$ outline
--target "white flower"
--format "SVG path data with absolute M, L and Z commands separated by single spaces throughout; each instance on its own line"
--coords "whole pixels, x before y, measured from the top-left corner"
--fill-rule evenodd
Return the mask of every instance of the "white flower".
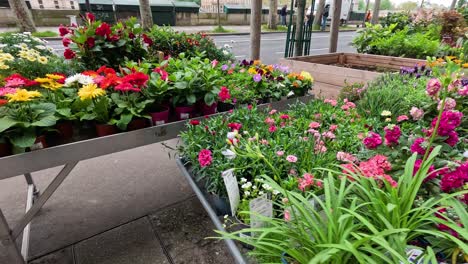
M 242 183 L 248 182 L 247 181 L 247 179 L 243 177 L 242 177 L 240 181 Z
M 80 84 L 85 85 L 94 83 L 93 78 L 89 76 L 81 74 L 76 74 L 65 79 L 65 86 L 69 86 L 77 82 Z
M 250 189 L 248 188 L 252 187 L 252 183 L 250 182 L 248 182 L 244 184 L 240 187 L 243 189 Z
M 51 52 L 53 52 L 55 50 L 51 47 L 47 47 L 47 50 Z
M 278 195 L 280 192 L 277 190 L 273 190 L 273 193 L 274 195 Z
M 260 192 L 257 194 L 262 195 L 265 193 L 263 191 L 258 191 Z
M 31 42 L 31 40 L 29 39 L 24 39 L 24 42 Z
M 6 47 L 8 45 L 6 44 L 0 44 L 0 49 Z
M 236 158 L 236 153 L 235 153 L 229 149 L 222 151 L 222 153 L 227 159 L 231 160 L 235 158 Z
M 252 186 L 253 191 L 254 190 L 258 188 L 256 186 Z
M 228 217 L 227 213 L 225 216 L 224 214 L 224 219 L 227 219 Z
M 37 45 L 34 47 L 41 50 L 45 50 L 47 48 L 45 46 L 41 45 Z
M 268 191 L 272 189 L 272 188 L 268 183 L 267 185 L 266 183 L 262 185 L 263 189 L 268 190 Z
M 468 158 L 468 151 L 465 151 L 463 155 L 465 158 Z
M 293 90 L 292 92 L 291 90 L 287 95 L 287 97 L 293 96 L 294 94 Z
M 250 196 L 250 192 L 249 191 L 245 191 L 244 194 L 246 196 Z
M 224 55 L 229 55 L 229 52 L 226 50 L 224 50 L 222 51 Z
M 227 138 L 232 140 L 233 139 L 237 136 L 238 132 L 236 131 L 232 131 L 234 132 L 228 132 L 227 134 Z

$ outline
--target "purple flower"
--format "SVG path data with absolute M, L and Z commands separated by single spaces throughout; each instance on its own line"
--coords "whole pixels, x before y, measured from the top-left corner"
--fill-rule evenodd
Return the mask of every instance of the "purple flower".
M 225 71 L 229 68 L 228 65 L 224 64 L 224 66 L 223 64 L 221 68 L 224 72 Z
M 259 82 L 262 80 L 262 76 L 260 74 L 256 74 L 253 76 L 253 80 L 258 83 Z

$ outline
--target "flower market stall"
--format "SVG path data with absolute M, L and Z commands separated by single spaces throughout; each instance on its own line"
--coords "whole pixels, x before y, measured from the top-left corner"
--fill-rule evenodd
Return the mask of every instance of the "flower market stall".
M 278 65 L 264 65 L 258 61 L 233 62 L 230 50 L 216 48 L 212 40 L 203 34 L 180 34 L 165 28 L 154 27 L 150 32 L 143 32 L 134 19 L 112 25 L 96 20 L 92 14 L 86 14 L 83 26 L 60 27 L 65 49 L 64 58 L 56 55 L 41 40 L 24 33 L 19 33 L 3 36 L 0 57 L 1 86 L 0 91 L 0 163 L 3 169 L 0 180 L 23 174 L 28 186 L 26 212 L 17 225 L 10 229 L 0 209 L 0 238 L 4 243 L 12 263 L 24 263 L 28 258 L 30 223 L 51 196 L 80 161 L 108 154 L 176 138 L 181 131 L 186 129 L 186 119 L 191 124 L 199 123 L 203 119 L 238 109 L 267 104 L 280 108 L 297 101 L 306 101 L 312 98 L 309 93 L 313 83 L 312 77 L 307 72 L 291 73 L 285 68 Z M 62 165 L 62 169 L 45 190 L 39 192 L 30 173 L 36 171 Z M 17 249 L 15 241 L 23 233 L 22 250 Z M 163 41 L 164 37 L 175 42 Z

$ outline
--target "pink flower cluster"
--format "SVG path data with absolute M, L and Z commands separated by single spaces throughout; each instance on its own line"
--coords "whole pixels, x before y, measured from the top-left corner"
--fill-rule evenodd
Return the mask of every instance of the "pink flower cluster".
M 441 180 L 440 187 L 441 185 L 441 190 L 445 192 L 449 192 L 459 188 L 462 188 L 468 181 L 468 161 L 465 161 L 465 163 L 460 165 L 454 170 L 444 174 Z
M 429 96 L 433 97 L 437 97 L 440 90 L 441 90 L 442 86 L 442 84 L 439 79 L 435 78 L 433 78 L 429 80 L 426 86 L 426 92 Z
M 352 102 L 348 101 L 348 99 L 344 99 L 344 103 L 345 103 L 341 108 L 342 110 L 347 111 L 350 109 L 354 108 L 357 106 Z
M 334 99 L 326 99 L 325 98 L 324 103 L 327 103 L 333 106 L 336 106 L 337 105 L 337 101 Z
M 410 114 L 415 121 L 419 120 L 423 117 L 424 113 L 424 111 L 423 110 L 416 107 L 412 107 L 410 111 Z
M 402 133 L 400 127 L 395 125 L 390 125 L 384 128 L 385 134 L 385 143 L 387 146 L 398 145 L 399 143 L 399 139 Z
M 340 165 L 344 168 L 343 173 L 347 174 L 352 173 L 361 172 L 363 176 L 370 178 L 381 180 L 388 182 L 393 188 L 397 187 L 397 182 L 390 176 L 385 173 L 393 168 L 392 167 L 386 156 L 380 154 L 371 158 L 367 161 L 361 162 L 358 167 L 351 163 Z
M 211 165 L 212 161 L 212 153 L 210 150 L 206 149 L 202 149 L 199 153 L 198 156 L 198 160 L 201 167 L 206 167 L 210 165 Z
M 382 139 L 380 135 L 374 132 L 369 132 L 366 138 L 363 139 L 363 144 L 369 149 L 374 149 L 381 145 L 382 143 Z
M 437 132 L 439 136 L 447 136 L 456 128 L 461 124 L 461 122 L 463 115 L 461 112 L 455 111 L 444 111 L 442 114 L 439 127 L 438 128 Z M 436 117 L 432 120 L 431 124 L 431 128 L 435 128 L 437 121 L 438 117 Z
M 342 151 L 338 152 L 337 153 L 336 157 L 338 161 L 353 163 L 358 161 L 358 160 L 353 154 L 345 152 L 340 152 Z
M 232 131 L 236 130 L 239 131 L 240 131 L 241 127 L 242 129 L 242 124 L 233 122 L 234 123 L 229 123 L 228 126 L 231 130 Z
M 427 176 L 424 180 L 424 181 L 428 181 L 437 177 L 438 175 L 438 173 L 434 172 L 435 168 L 434 165 L 431 165 L 429 168 L 428 173 L 427 171 Z M 417 172 L 418 172 L 421 167 L 423 161 L 421 159 L 417 159 L 414 165 L 413 172 L 413 176 L 415 176 Z
M 298 187 L 302 192 L 306 191 L 308 187 L 316 185 L 317 187 L 321 188 L 322 186 L 322 182 L 318 180 L 314 181 L 314 177 L 312 174 L 306 173 L 305 173 L 302 178 L 299 178 L 298 181 Z
M 225 101 L 230 99 L 231 97 L 229 90 L 227 87 L 223 86 L 220 91 L 218 95 L 221 102 L 225 102 Z
M 456 106 L 457 105 L 455 100 L 453 98 L 447 97 L 445 101 L 444 111 L 454 110 Z M 442 105 L 442 100 L 440 100 L 437 107 L 437 110 L 440 110 Z
M 423 138 L 417 138 L 412 145 L 411 144 L 410 151 L 413 153 L 418 153 L 420 155 L 424 155 L 426 151 L 426 147 L 423 145 L 428 143 L 425 143 L 425 139 Z

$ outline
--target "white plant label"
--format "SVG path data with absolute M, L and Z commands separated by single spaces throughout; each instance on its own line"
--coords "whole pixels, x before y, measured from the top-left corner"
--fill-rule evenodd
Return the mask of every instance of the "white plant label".
M 272 218 L 273 214 L 273 210 L 272 201 L 268 199 L 267 198 L 266 194 L 263 195 L 250 201 L 249 204 L 250 210 L 252 214 L 251 215 L 250 224 L 252 228 L 255 228 L 262 227 L 264 223 L 263 222 L 259 216 L 261 215 L 262 216 Z
M 238 185 L 237 179 L 233 173 L 234 169 L 230 169 L 223 172 L 222 171 L 222 176 L 225 184 L 228 195 L 229 200 L 231 209 L 231 215 L 234 216 L 237 210 L 239 204 L 240 198 L 239 186 Z
M 155 125 L 161 125 L 165 124 L 165 121 L 163 120 L 159 120 L 161 121 L 157 121 L 156 120 Z
M 407 260 L 411 263 L 417 264 L 421 264 L 423 263 L 423 259 L 421 257 L 418 261 L 418 257 L 423 254 L 423 251 L 422 251 L 418 249 L 406 249 L 406 251 L 408 258 Z M 417 263 L 416 261 L 417 259 Z M 402 263 L 401 261 L 400 263 Z
M 30 148 L 31 151 L 42 149 L 44 148 L 42 142 L 38 142 L 38 143 L 33 144 Z
M 189 119 L 190 118 L 190 114 L 188 113 L 181 113 L 180 115 L 180 119 L 185 120 L 185 119 Z

